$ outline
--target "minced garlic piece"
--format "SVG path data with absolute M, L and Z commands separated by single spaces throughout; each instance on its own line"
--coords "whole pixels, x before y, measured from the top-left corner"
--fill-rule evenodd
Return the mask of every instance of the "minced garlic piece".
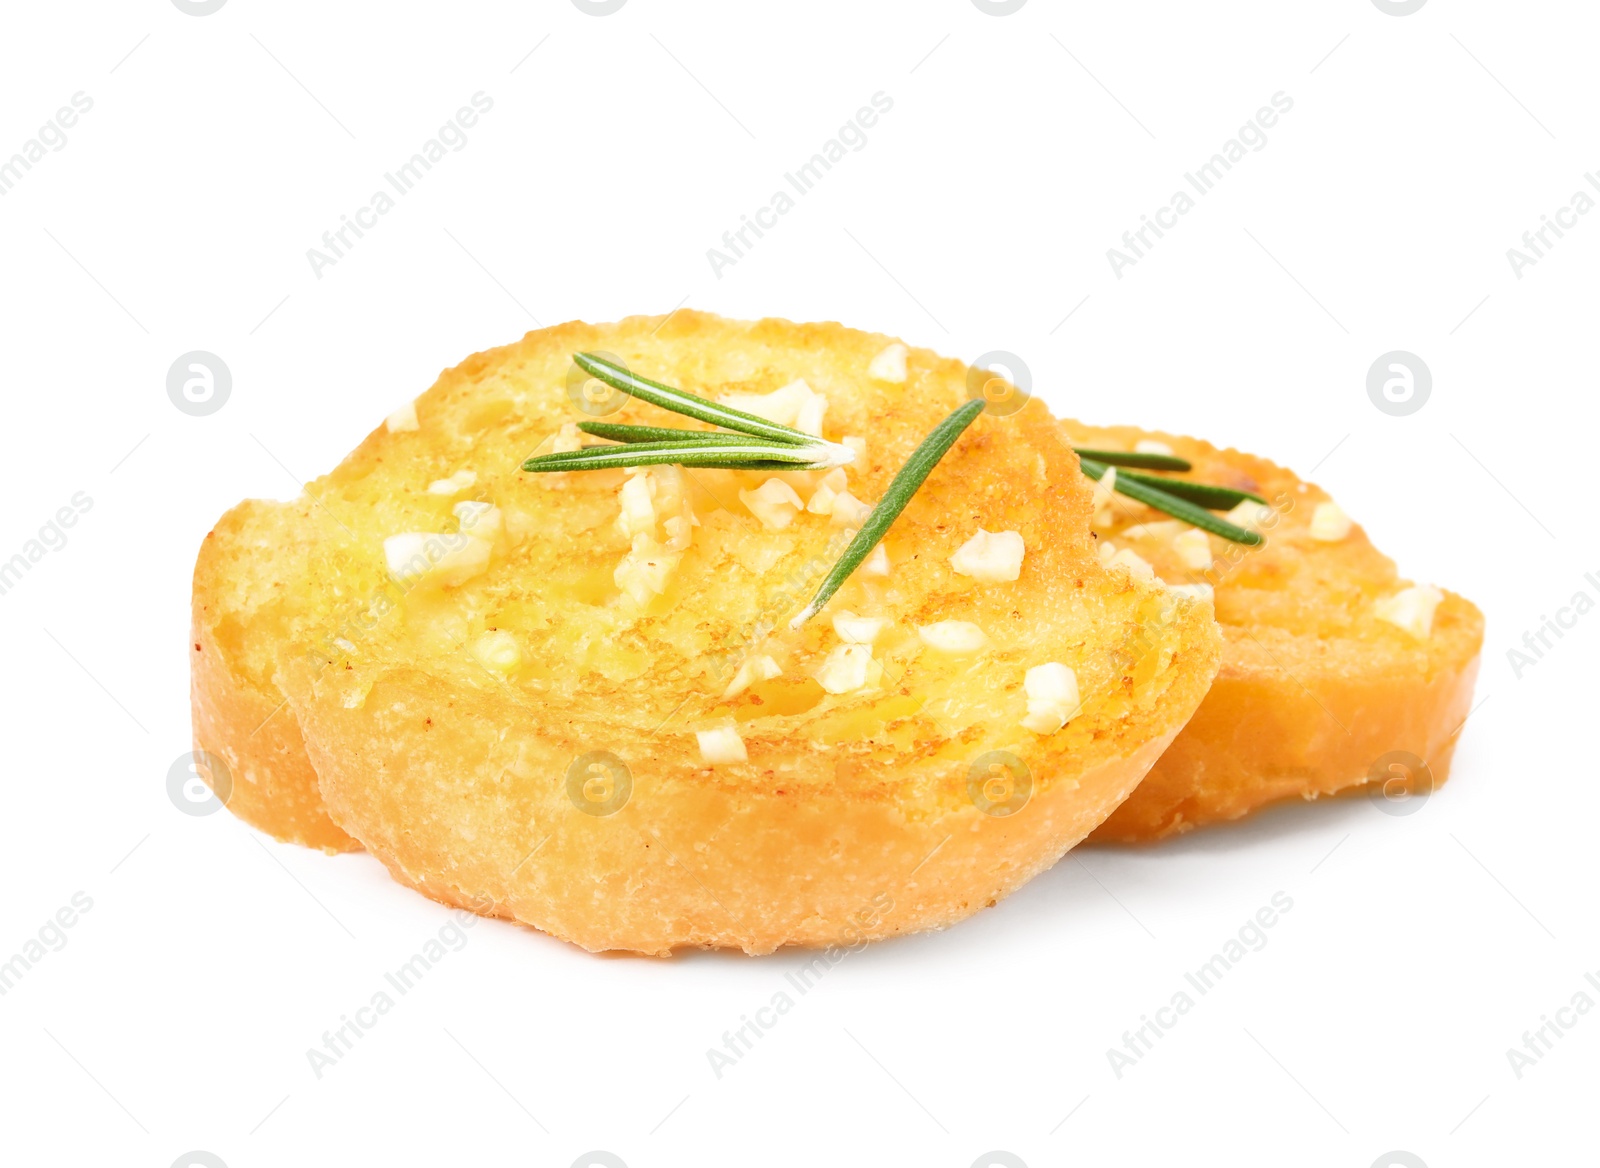
M 871 577 L 886 577 L 890 575 L 891 565 L 884 545 L 879 542 L 857 570 L 861 575 Z
M 1203 570 L 1211 566 L 1213 557 L 1210 541 L 1206 532 L 1198 528 L 1190 528 L 1172 540 L 1171 546 L 1185 568 L 1195 571 Z
M 840 491 L 832 501 L 831 524 L 837 527 L 850 527 L 859 528 L 870 514 L 873 506 L 858 499 L 848 491 Z
M 1318 503 L 1314 509 L 1308 532 L 1310 538 L 1324 542 L 1339 542 L 1347 537 L 1352 527 L 1352 521 L 1342 508 L 1332 501 Z
M 832 694 L 843 694 L 862 688 L 868 684 L 870 668 L 874 664 L 870 644 L 843 644 L 835 647 L 814 676 L 825 691 Z
M 813 391 L 803 379 L 798 379 L 768 394 L 746 394 L 740 393 L 725 395 L 719 399 L 722 404 L 778 424 L 792 427 L 820 435 L 822 416 L 828 406 L 826 397 Z M 815 429 L 808 429 L 806 424 L 814 425 Z
M 1024 689 L 1027 700 L 1027 714 L 1022 720 L 1023 727 L 1037 734 L 1048 735 L 1062 728 L 1077 712 L 1080 706 L 1079 691 L 1075 674 L 1071 668 L 1059 662 L 1051 662 L 1028 669 L 1024 679 Z
M 682 553 L 668 550 L 646 532 L 633 536 L 630 549 L 613 573 L 614 583 L 636 604 L 642 607 L 665 591 L 671 576 L 681 560 Z
M 1139 440 L 1134 447 L 1134 453 L 1171 456 L 1173 451 L 1169 444 L 1156 440 Z
M 385 427 L 390 433 L 405 431 L 416 431 L 420 428 L 414 400 L 408 402 L 389 415 L 385 421 Z
M 1014 530 L 992 533 L 980 528 L 977 533 L 959 548 L 950 558 L 951 569 L 955 572 L 981 582 L 1007 582 L 1018 580 L 1025 551 L 1022 535 Z
M 905 344 L 895 343 L 886 347 L 873 358 L 868 367 L 868 374 L 872 379 L 893 383 L 903 383 L 907 380 L 906 359 L 909 350 Z
M 453 495 L 472 487 L 476 482 L 476 475 L 474 471 L 462 469 L 446 478 L 432 481 L 427 488 L 429 493 L 440 495 Z
M 1272 509 L 1268 506 L 1250 499 L 1244 499 L 1224 516 L 1229 522 L 1251 531 L 1257 531 L 1272 513 Z
M 635 534 L 644 533 L 654 535 L 656 528 L 656 512 L 654 504 L 656 485 L 654 477 L 647 470 L 643 473 L 630 474 L 619 490 L 621 512 L 616 521 L 616 528 L 621 535 L 630 540 Z M 635 471 L 644 468 L 628 468 Z
M 839 443 L 857 452 L 855 462 L 859 466 L 865 462 L 866 441 L 862 438 L 853 436 L 843 436 Z
M 458 521 L 460 531 L 475 538 L 493 543 L 499 537 L 504 525 L 503 515 L 499 508 L 490 503 L 479 501 L 461 501 L 452 506 L 452 512 Z
M 494 544 L 503 528 L 502 512 L 490 503 L 462 501 L 452 508 L 460 524 L 458 533 L 407 532 L 385 538 L 383 547 L 387 569 L 394 580 L 408 586 L 427 579 L 442 586 L 458 586 L 487 569 Z
M 757 682 L 771 679 L 781 675 L 782 669 L 774 658 L 768 655 L 748 656 L 741 664 L 734 678 L 723 694 L 724 699 L 732 698 Z
M 1109 564 L 1117 550 L 1115 544 L 1108 540 L 1099 541 L 1096 549 L 1098 558 L 1102 564 Z
M 1443 599 L 1443 593 L 1433 586 L 1410 586 L 1391 596 L 1379 599 L 1374 605 L 1374 614 L 1380 619 L 1395 625 L 1420 640 L 1427 639 L 1430 635 L 1436 609 Z
M 888 622 L 882 618 L 859 616 L 847 610 L 843 610 L 834 615 L 832 622 L 834 629 L 843 641 L 854 644 L 871 645 L 876 639 Z
M 411 585 L 425 578 L 444 586 L 457 586 L 476 576 L 487 568 L 492 548 L 492 542 L 461 534 L 425 533 L 402 533 L 384 539 L 384 552 L 389 574 L 400 584 Z
M 504 675 L 514 672 L 521 664 L 522 656 L 520 648 L 514 636 L 504 630 L 488 630 L 478 636 L 472 644 L 471 652 L 475 658 L 487 668 Z
M 1213 586 L 1207 583 L 1199 583 L 1195 584 L 1184 584 L 1168 585 L 1168 590 L 1179 596 L 1192 600 L 1214 603 L 1214 591 Z
M 974 623 L 956 620 L 947 620 L 918 628 L 918 635 L 925 645 L 936 650 L 954 655 L 966 655 L 978 652 L 990 642 L 982 629 Z
M 744 742 L 734 727 L 729 725 L 706 731 L 697 731 L 696 736 L 702 760 L 711 765 L 747 761 L 748 756 Z
M 755 490 L 740 490 L 739 495 L 740 501 L 758 518 L 764 527 L 776 530 L 788 527 L 803 505 L 801 499 L 791 486 L 776 477 L 768 479 Z
M 1152 566 L 1135 552 L 1128 548 L 1123 548 L 1115 552 L 1109 560 L 1108 566 L 1113 567 L 1121 566 L 1127 568 L 1133 576 L 1144 579 L 1153 578 L 1154 570 Z

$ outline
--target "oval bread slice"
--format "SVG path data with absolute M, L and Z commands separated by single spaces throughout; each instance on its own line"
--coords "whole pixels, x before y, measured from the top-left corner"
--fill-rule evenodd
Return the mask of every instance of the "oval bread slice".
M 1248 490 L 1269 501 L 1268 511 L 1252 519 L 1267 541 L 1253 548 L 1201 534 L 1119 494 L 1096 532 L 1102 543 L 1134 552 L 1170 584 L 1211 586 L 1225 642 L 1222 668 L 1200 708 L 1138 789 L 1093 835 L 1097 842 L 1149 841 L 1213 822 L 1232 820 L 1273 802 L 1353 791 L 1379 780 L 1391 796 L 1446 780 L 1458 732 L 1470 711 L 1483 635 L 1483 614 L 1466 598 L 1441 589 L 1434 609 L 1425 593 L 1405 598 L 1415 588 L 1319 487 L 1264 459 L 1190 438 L 1126 427 L 1095 427 L 1063 420 L 1063 438 L 1075 446 L 1129 451 L 1155 441 L 1194 466 L 1175 477 Z M 1421 759 L 1428 773 L 1406 760 L 1391 770 L 1385 755 Z
M 980 417 L 936 469 L 885 540 L 886 559 L 858 572 L 821 613 L 796 632 L 788 628 L 870 504 L 928 430 L 967 398 L 965 365 L 911 349 L 903 382 L 868 372 L 891 339 L 829 325 L 753 324 L 682 312 L 607 326 L 561 325 L 463 362 L 415 402 L 415 426 L 382 427 L 300 502 L 282 505 L 281 539 L 303 547 L 279 565 L 244 564 L 261 594 L 280 594 L 272 683 L 288 696 L 332 822 L 376 855 L 398 879 L 438 899 L 517 919 L 588 948 L 661 953 L 692 945 L 769 952 L 781 944 L 834 945 L 948 925 L 1009 893 L 1081 839 L 1126 797 L 1199 704 L 1220 659 L 1211 609 L 1097 559 L 1089 532 L 1091 490 L 1039 402 L 1009 417 Z M 572 441 L 571 353 L 609 352 L 640 374 L 706 396 L 817 393 L 826 437 L 861 439 L 865 452 L 840 480 L 818 472 L 523 473 L 524 457 Z M 1013 581 L 950 559 L 981 532 L 1017 532 L 1025 554 Z M 628 398 L 605 421 L 695 425 Z M 1061 729 L 1053 726 L 1064 666 L 1082 697 Z M 256 545 L 276 543 L 266 514 L 231 517 Z M 210 724 L 205 733 L 227 741 L 245 727 Z M 464 541 L 467 516 L 484 520 Z

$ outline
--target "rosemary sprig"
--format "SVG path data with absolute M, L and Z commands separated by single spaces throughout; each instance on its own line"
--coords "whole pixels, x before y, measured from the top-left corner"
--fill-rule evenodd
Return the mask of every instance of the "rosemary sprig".
M 1234 542 L 1247 545 L 1260 545 L 1264 540 L 1260 534 L 1219 518 L 1201 506 L 1179 497 L 1140 479 L 1128 478 L 1119 472 L 1114 485 L 1115 490 L 1137 501 L 1145 503 L 1166 514 Z M 1102 462 L 1080 456 L 1080 465 L 1084 473 L 1098 482 L 1110 468 Z
M 583 432 L 599 438 L 628 443 L 644 442 L 677 441 L 692 438 L 729 445 L 751 443 L 751 436 L 743 434 L 733 434 L 716 431 L 597 422 L 581 422 L 576 425 Z
M 765 440 L 810 446 L 820 441 L 817 436 L 794 429 L 651 380 L 636 376 L 628 370 L 592 353 L 579 352 L 572 359 L 580 368 L 612 387 L 667 410 Z
M 805 609 L 790 622 L 790 629 L 796 629 L 818 612 L 875 547 L 944 455 L 987 405 L 986 399 L 979 398 L 967 402 L 949 415 L 922 441 L 896 475 Z
M 1267 500 L 1253 493 L 1233 488 L 1143 474 L 1132 470 L 1119 470 L 1118 480 L 1129 479 L 1147 484 L 1211 510 L 1230 510 L 1239 503 L 1247 500 L 1265 504 Z
M 749 439 L 733 444 L 709 440 L 682 439 L 674 441 L 642 442 L 588 447 L 579 450 L 547 454 L 525 460 L 523 471 L 539 473 L 609 469 L 649 465 L 672 464 L 688 467 L 710 467 L 753 470 L 804 470 L 827 469 L 837 465 L 827 444 L 818 443 L 802 446 L 774 442 L 759 443 Z
M 1106 465 L 1147 469 L 1179 471 L 1188 471 L 1192 469 L 1192 463 L 1175 456 L 1150 453 L 1136 453 L 1073 447 L 1078 456 Z

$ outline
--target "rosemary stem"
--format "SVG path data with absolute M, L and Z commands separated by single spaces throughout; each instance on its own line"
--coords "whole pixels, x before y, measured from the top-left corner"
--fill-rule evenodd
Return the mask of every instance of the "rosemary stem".
M 1219 518 L 1204 508 L 1137 479 L 1127 479 L 1119 472 L 1114 487 L 1116 491 L 1190 524 L 1234 542 L 1247 545 L 1260 545 L 1264 538 L 1258 533 L 1236 525 Z M 1080 457 L 1080 466 L 1085 474 L 1098 481 L 1109 470 L 1106 465 L 1090 458 Z
M 920 444 L 897 473 L 882 497 L 869 514 L 806 608 L 790 622 L 790 629 L 797 629 L 819 611 L 877 545 L 948 450 L 984 409 L 988 402 L 980 398 L 966 403 L 947 416 Z

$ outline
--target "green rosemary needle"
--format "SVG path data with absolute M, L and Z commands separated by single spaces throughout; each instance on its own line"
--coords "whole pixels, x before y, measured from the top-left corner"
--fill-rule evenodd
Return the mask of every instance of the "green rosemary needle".
M 769 469 L 798 470 L 826 469 L 838 465 L 828 445 L 817 442 L 804 446 L 773 442 L 759 443 L 747 438 L 737 444 L 692 439 L 674 441 L 644 442 L 588 447 L 580 450 L 554 453 L 530 458 L 521 466 L 524 471 L 539 473 L 604 469 L 663 464 L 757 470 Z
M 987 405 L 986 399 L 978 398 L 967 402 L 949 415 L 923 440 L 896 475 L 805 609 L 790 622 L 790 629 L 796 629 L 818 612 L 877 545 L 944 455 Z
M 809 434 L 636 375 L 626 369 L 592 353 L 579 352 L 572 359 L 583 370 L 605 383 L 630 395 L 673 412 L 766 440 L 810 446 L 820 441 L 816 435 Z
M 597 422 L 581 422 L 577 424 L 579 431 L 601 438 L 625 443 L 672 441 L 693 439 L 729 445 L 752 443 L 752 436 L 715 431 Z
M 1132 470 L 1119 470 L 1118 480 L 1129 479 L 1147 484 L 1211 510 L 1230 510 L 1239 503 L 1247 500 L 1265 504 L 1267 500 L 1253 493 L 1233 488 L 1143 474 Z
M 1152 453 L 1139 453 L 1112 451 L 1073 447 L 1078 456 L 1106 465 L 1147 469 L 1178 471 L 1190 471 L 1193 465 L 1186 460 L 1174 456 Z
M 1138 479 L 1126 479 L 1119 471 L 1114 486 L 1116 491 L 1194 526 L 1240 544 L 1259 545 L 1264 541 L 1261 535 L 1217 517 L 1202 507 Z M 1103 463 L 1080 456 L 1080 464 L 1084 473 L 1098 482 L 1109 468 Z

